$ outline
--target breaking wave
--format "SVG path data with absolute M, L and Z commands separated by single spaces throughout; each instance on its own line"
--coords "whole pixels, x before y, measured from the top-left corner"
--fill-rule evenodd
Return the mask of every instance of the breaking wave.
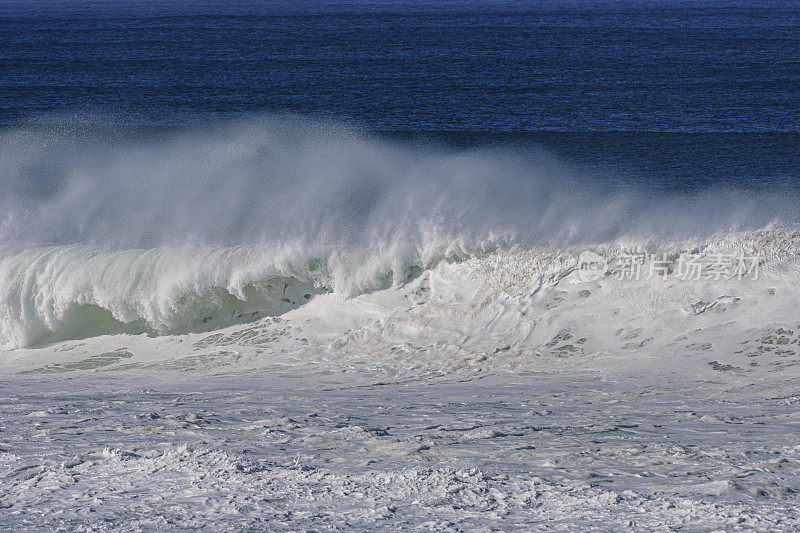
M 499 255 L 529 251 L 540 258 L 530 268 L 544 268 L 541 257 L 553 258 L 564 276 L 573 270 L 580 247 L 610 248 L 629 241 L 652 250 L 712 248 L 718 244 L 766 242 L 776 258 L 796 255 L 796 239 L 791 231 L 799 217 L 795 195 L 776 191 L 744 191 L 729 187 L 680 193 L 654 192 L 635 182 L 624 182 L 566 162 L 540 149 L 499 147 L 464 149 L 385 139 L 339 125 L 289 117 L 262 117 L 198 131 L 143 132 L 78 127 L 62 128 L 33 127 L 6 131 L 0 137 L 4 195 L 0 199 L 0 344 L 11 348 L 114 333 L 176 334 L 210 330 L 285 313 L 329 292 L 346 298 L 403 285 L 442 264 L 482 259 L 488 270 Z
M 0 337 L 7 343 L 18 346 L 113 333 L 137 333 L 160 334 L 205 330 L 284 313 L 305 303 L 317 294 L 333 292 L 350 296 L 398 285 L 443 260 L 461 260 L 488 250 L 492 243 L 469 245 L 462 241 L 431 241 L 425 247 L 396 244 L 361 250 L 325 252 L 301 246 L 283 245 L 244 245 L 233 247 L 190 246 L 114 251 L 79 245 L 34 247 L 0 259 Z

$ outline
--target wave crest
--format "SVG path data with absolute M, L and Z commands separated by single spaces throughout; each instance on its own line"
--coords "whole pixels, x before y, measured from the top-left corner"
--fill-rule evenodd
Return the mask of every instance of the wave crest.
M 52 246 L 27 249 L 0 259 L 0 341 L 12 347 L 113 333 L 139 333 L 160 334 L 207 330 L 283 313 L 301 305 L 320 293 L 333 292 L 349 296 L 399 284 L 444 260 L 461 260 L 493 249 L 495 242 L 469 243 L 463 240 L 432 240 L 423 245 L 391 244 L 347 251 L 328 251 L 287 244 L 226 247 L 190 246 L 118 251 L 98 249 L 87 246 Z

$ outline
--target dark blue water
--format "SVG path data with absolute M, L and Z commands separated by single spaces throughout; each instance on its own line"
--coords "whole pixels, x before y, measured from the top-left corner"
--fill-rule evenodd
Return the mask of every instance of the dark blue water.
M 454 144 L 540 143 L 576 162 L 604 167 L 664 186 L 691 186 L 729 180 L 749 186 L 794 186 L 800 147 L 800 3 L 781 1 L 637 1 L 451 2 L 447 1 L 325 2 L 50 1 L 38 2 L 3 1 L 0 10 L 0 127 L 43 121 L 177 127 L 263 112 L 289 112 L 348 121 L 368 130 L 402 136 L 426 135 Z

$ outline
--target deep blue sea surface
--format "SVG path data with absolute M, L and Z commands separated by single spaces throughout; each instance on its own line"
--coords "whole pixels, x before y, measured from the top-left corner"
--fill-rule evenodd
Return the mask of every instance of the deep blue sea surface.
M 327 1 L 273 2 L 157 0 L 107 1 L 3 1 L 0 10 L 0 126 L 38 122 L 116 123 L 128 126 L 179 127 L 258 113 L 285 112 L 343 120 L 370 131 L 399 136 L 428 136 L 442 142 L 471 145 L 528 143 L 544 145 L 569 159 L 667 188 L 696 187 L 727 180 L 751 187 L 795 185 L 800 151 L 800 3 L 793 1 L 602 1 L 547 0 L 539 2 L 467 1 Z

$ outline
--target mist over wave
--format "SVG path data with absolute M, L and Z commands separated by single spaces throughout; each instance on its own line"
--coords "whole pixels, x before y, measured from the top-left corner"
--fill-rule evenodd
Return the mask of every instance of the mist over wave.
M 418 240 L 430 234 L 482 239 L 490 234 L 519 242 L 543 244 L 608 241 L 623 235 L 675 237 L 706 235 L 720 231 L 754 229 L 775 222 L 791 222 L 797 219 L 796 198 L 788 198 L 780 191 L 701 190 L 681 195 L 655 194 L 632 182 L 620 183 L 612 176 L 593 173 L 593 169 L 574 166 L 542 150 L 490 146 L 486 148 L 462 150 L 411 142 L 401 143 L 336 124 L 283 116 L 264 117 L 181 132 L 136 135 L 117 128 L 104 130 L 34 127 L 9 130 L 0 134 L 1 186 L 5 192 L 0 199 L 0 241 L 5 245 L 80 244 L 121 249 L 190 244 L 223 246 L 293 241 L 308 245 L 342 246 Z

